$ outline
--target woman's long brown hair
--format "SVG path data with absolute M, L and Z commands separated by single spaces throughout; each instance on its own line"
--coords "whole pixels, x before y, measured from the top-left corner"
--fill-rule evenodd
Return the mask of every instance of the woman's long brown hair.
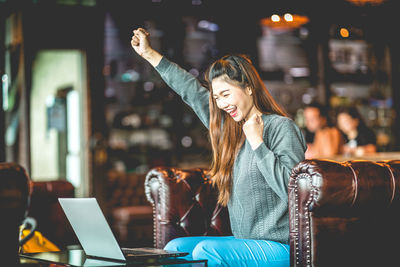
M 264 114 L 278 114 L 283 116 L 287 116 L 286 112 L 277 104 L 266 88 L 258 73 L 248 57 L 244 55 L 227 55 L 211 64 L 205 73 L 205 79 L 208 84 L 210 92 L 209 104 L 210 118 L 209 133 L 210 131 L 210 139 L 213 152 L 212 165 L 209 173 L 214 185 L 216 185 L 219 191 L 218 201 L 221 205 L 226 206 L 230 198 L 231 192 L 233 167 L 236 156 L 245 139 L 245 135 L 242 129 L 244 121 L 238 122 L 234 121 L 231 116 L 224 111 L 218 108 L 213 95 L 212 80 L 222 76 L 225 81 L 244 89 L 249 87 L 252 91 L 253 102 L 256 108 Z

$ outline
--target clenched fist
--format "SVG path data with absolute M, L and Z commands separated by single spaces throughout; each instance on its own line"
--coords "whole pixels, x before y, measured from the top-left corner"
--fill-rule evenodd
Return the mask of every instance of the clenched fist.
M 263 141 L 263 132 L 264 124 L 262 118 L 262 116 L 258 114 L 254 114 L 244 123 L 243 128 L 243 130 L 245 134 L 246 138 L 250 144 L 253 150 L 255 150 Z

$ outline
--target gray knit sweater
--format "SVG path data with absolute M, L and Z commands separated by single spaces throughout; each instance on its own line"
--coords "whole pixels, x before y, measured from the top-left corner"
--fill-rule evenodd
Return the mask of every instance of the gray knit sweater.
M 247 140 L 242 146 L 234 163 L 233 176 L 233 185 L 228 207 L 232 231 L 235 237 L 239 238 L 271 240 L 288 244 L 289 238 L 288 199 L 287 186 L 292 167 L 299 162 L 304 159 L 304 153 L 306 149 L 305 140 L 300 130 L 294 122 L 289 118 L 273 114 L 274 115 L 263 115 L 264 127 L 263 133 L 264 141 L 260 146 L 253 150 Z M 164 57 L 156 67 L 156 69 L 167 84 L 182 97 L 183 101 L 191 107 L 205 126 L 209 128 L 209 91 L 201 85 L 195 77 Z

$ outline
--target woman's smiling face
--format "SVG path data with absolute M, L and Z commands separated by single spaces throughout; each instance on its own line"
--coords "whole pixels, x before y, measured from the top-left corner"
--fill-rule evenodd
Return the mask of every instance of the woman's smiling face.
M 251 89 L 247 88 L 243 89 L 233 84 L 226 81 L 228 78 L 225 76 L 221 76 L 212 80 L 212 93 L 218 107 L 226 112 L 237 122 L 244 120 L 250 117 L 255 109 L 253 102 L 252 94 Z

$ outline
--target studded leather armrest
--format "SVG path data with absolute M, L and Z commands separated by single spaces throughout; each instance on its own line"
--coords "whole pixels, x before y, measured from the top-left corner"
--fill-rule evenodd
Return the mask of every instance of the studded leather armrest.
M 184 170 L 176 168 L 165 167 L 152 169 L 146 174 L 145 185 L 145 190 L 147 198 L 153 206 L 154 226 L 154 246 L 157 248 L 163 248 L 167 242 L 177 237 L 190 236 L 215 235 L 232 235 L 227 208 L 221 206 L 217 204 L 217 192 L 208 178 L 204 169 L 196 169 Z
M 288 188 L 289 198 L 290 238 L 291 254 L 291 266 L 391 266 L 386 264 L 391 262 L 397 254 L 395 250 L 396 246 L 388 245 L 400 239 L 400 192 L 399 188 L 400 176 L 400 160 L 375 162 L 369 161 L 356 161 L 338 162 L 327 160 L 305 160 L 296 165 L 293 169 Z

